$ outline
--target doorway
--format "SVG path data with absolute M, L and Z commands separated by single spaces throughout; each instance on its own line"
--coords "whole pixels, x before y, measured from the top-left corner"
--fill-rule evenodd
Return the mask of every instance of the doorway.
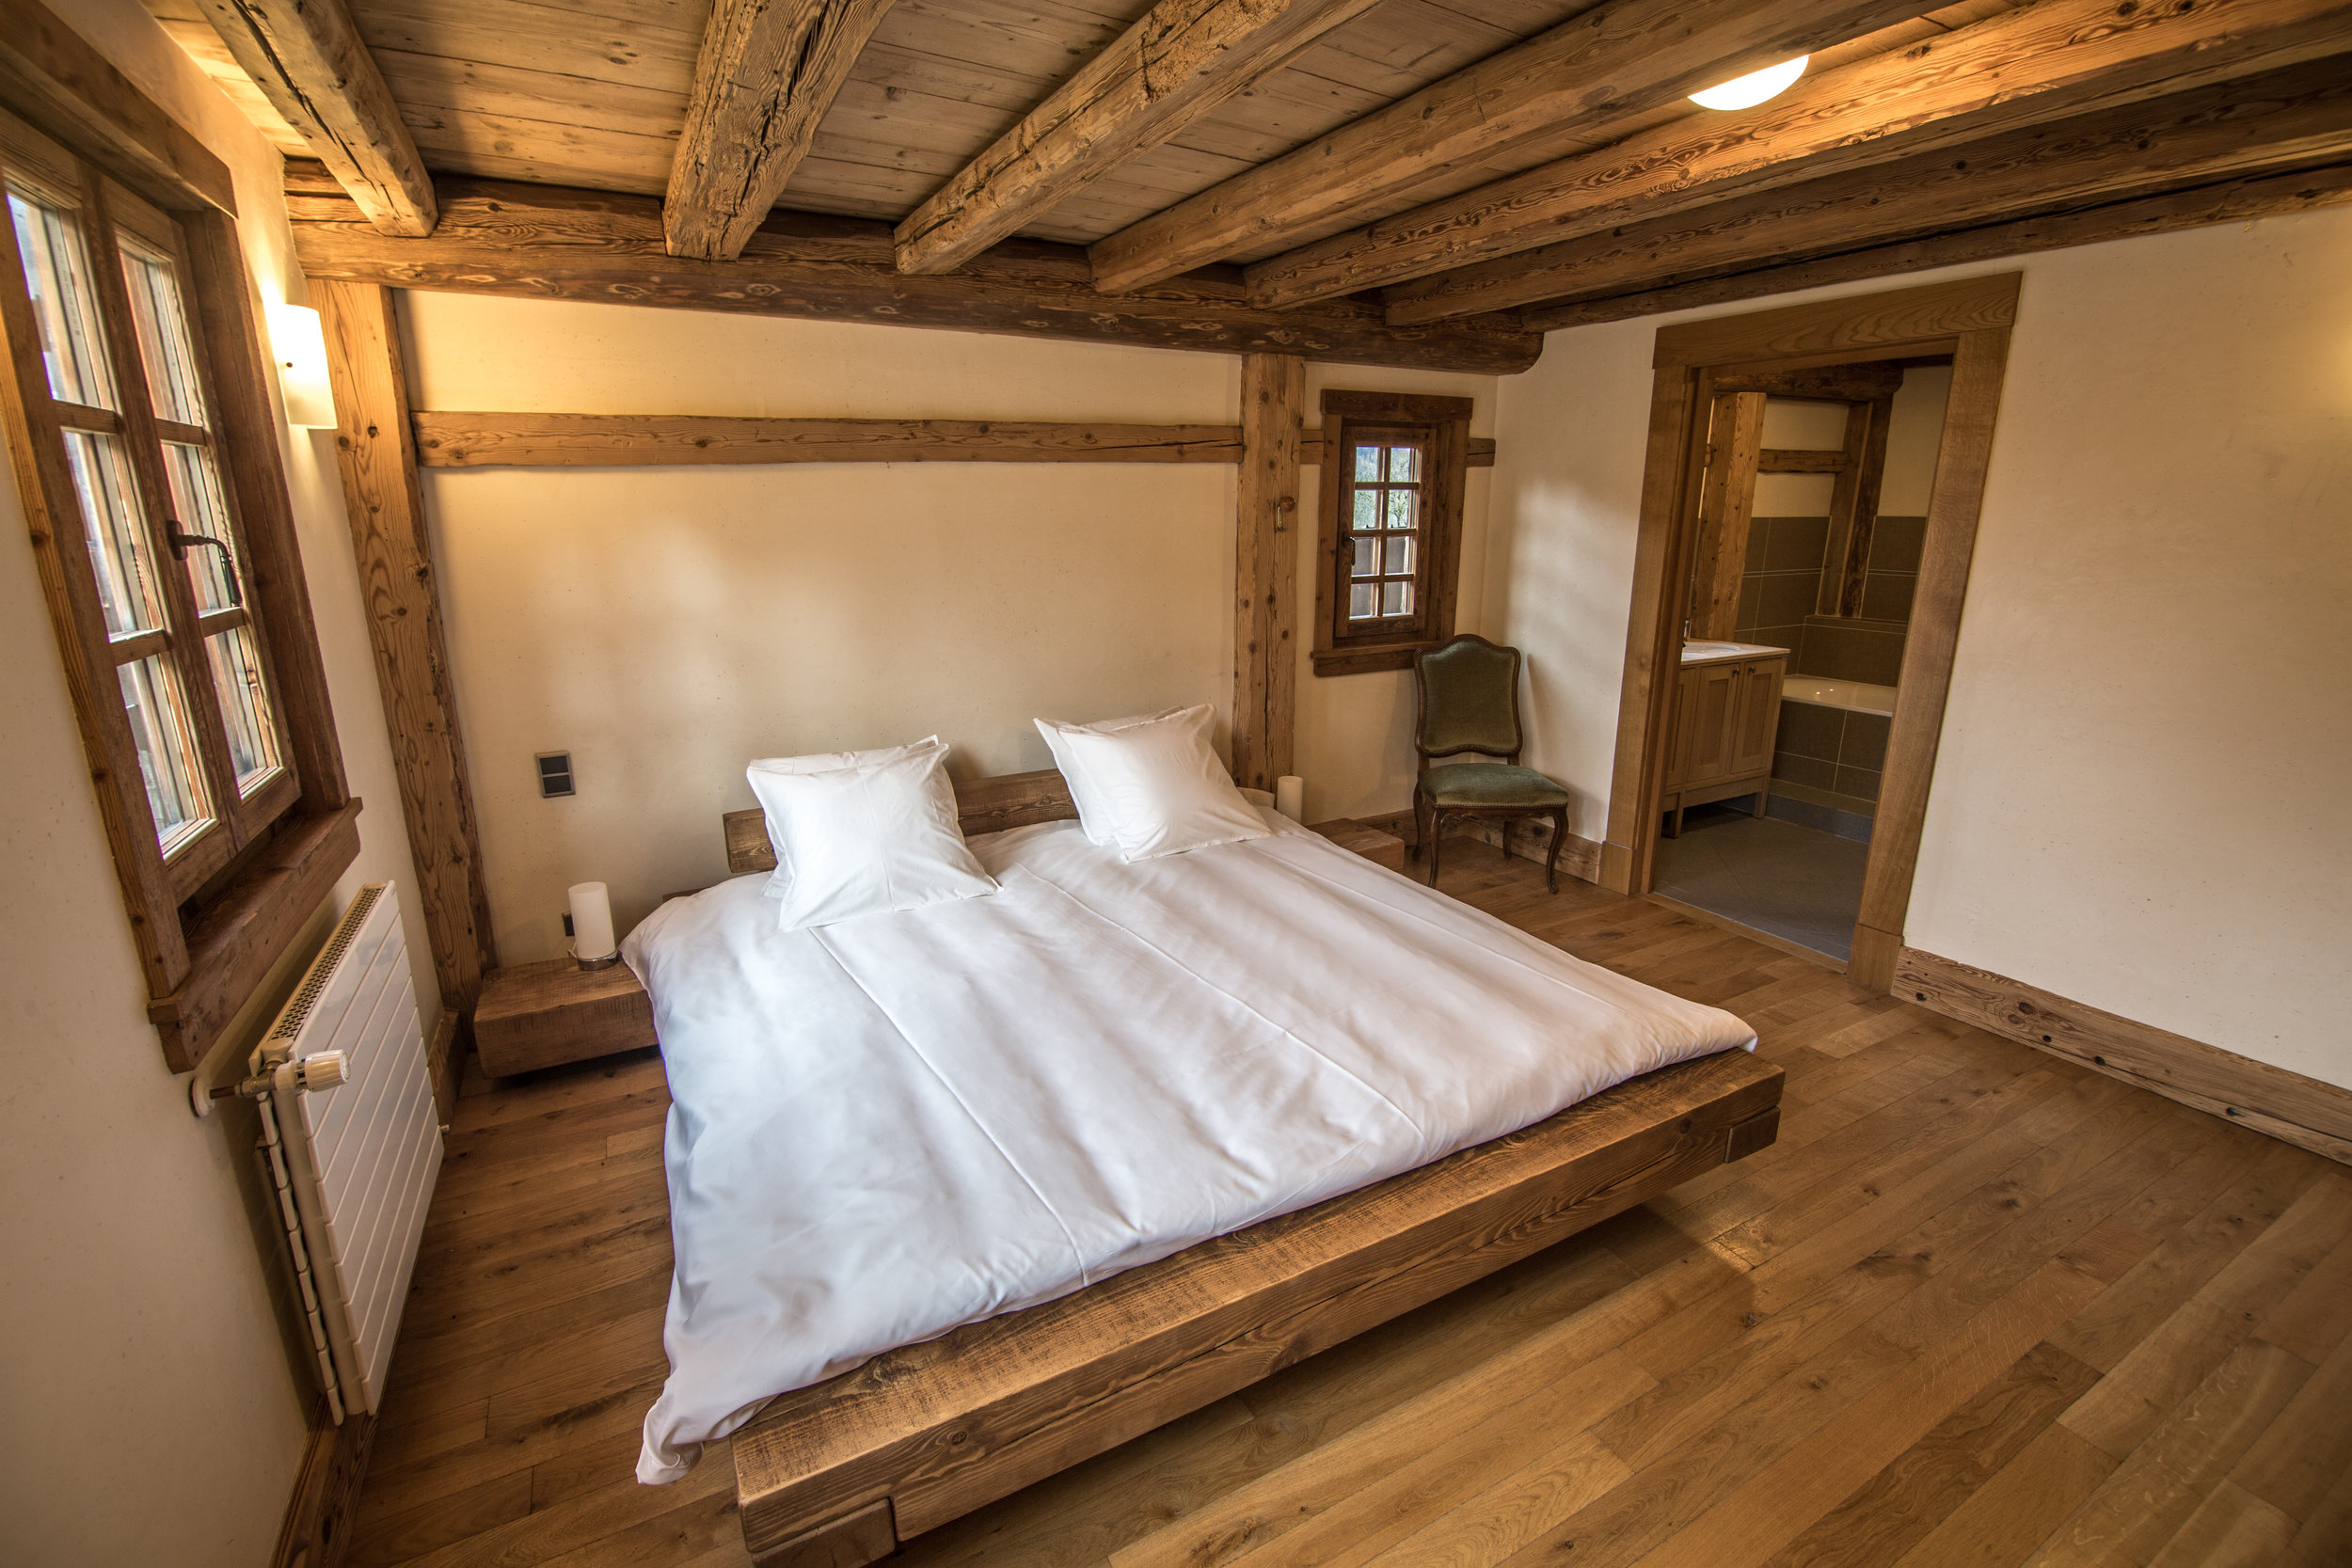
M 1660 897 L 1836 966 L 1876 990 L 1892 982 L 1934 760 L 2018 280 L 2012 274 L 1707 321 L 1660 330 L 1604 883 Z

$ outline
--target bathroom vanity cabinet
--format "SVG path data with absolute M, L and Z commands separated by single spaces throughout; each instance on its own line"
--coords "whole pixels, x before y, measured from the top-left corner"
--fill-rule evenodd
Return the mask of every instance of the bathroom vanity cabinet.
M 1685 645 L 1677 687 L 1662 807 L 1670 816 L 1667 836 L 1678 836 L 1687 807 L 1753 794 L 1756 816 L 1765 814 L 1788 650 L 1765 646 L 1720 642 L 1693 642 Z

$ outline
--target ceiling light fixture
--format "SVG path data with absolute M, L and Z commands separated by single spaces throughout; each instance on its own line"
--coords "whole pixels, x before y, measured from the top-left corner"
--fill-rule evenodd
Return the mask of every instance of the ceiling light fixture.
M 1792 85 L 1805 71 L 1810 55 L 1795 57 L 1690 95 L 1692 101 L 1710 109 L 1734 110 L 1754 106 L 1773 98 Z

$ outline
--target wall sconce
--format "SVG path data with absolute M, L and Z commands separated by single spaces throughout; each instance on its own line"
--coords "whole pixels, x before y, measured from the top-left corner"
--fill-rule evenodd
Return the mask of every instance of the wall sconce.
M 337 420 L 330 385 L 321 316 L 315 309 L 287 304 L 273 304 L 268 307 L 268 325 L 290 426 L 305 429 L 335 428 Z
M 1793 84 L 1804 71 L 1809 61 L 1809 54 L 1776 64 L 1690 95 L 1692 101 L 1710 109 L 1733 110 L 1755 106 L 1774 97 Z

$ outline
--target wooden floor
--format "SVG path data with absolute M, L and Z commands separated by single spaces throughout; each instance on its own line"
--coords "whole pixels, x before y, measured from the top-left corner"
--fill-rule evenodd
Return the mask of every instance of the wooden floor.
M 1749 1019 L 1788 1075 L 1786 1121 L 1772 1148 L 908 1546 L 904 1568 L 958 1565 L 1548 1568 L 1915 1568 L 1948 1564 L 2352 1564 L 2352 1170 L 1886 997 L 1868 995 L 1804 959 L 1572 880 L 1548 898 L 1537 868 L 1469 846 L 1452 853 L 1447 890 L 1581 956 Z M 707 1566 L 743 1563 L 725 1444 L 672 1488 L 633 1482 L 639 1423 L 660 1385 L 670 1252 L 660 1144 L 666 1092 L 649 1053 L 468 1095 L 460 1103 L 347 1562 Z

